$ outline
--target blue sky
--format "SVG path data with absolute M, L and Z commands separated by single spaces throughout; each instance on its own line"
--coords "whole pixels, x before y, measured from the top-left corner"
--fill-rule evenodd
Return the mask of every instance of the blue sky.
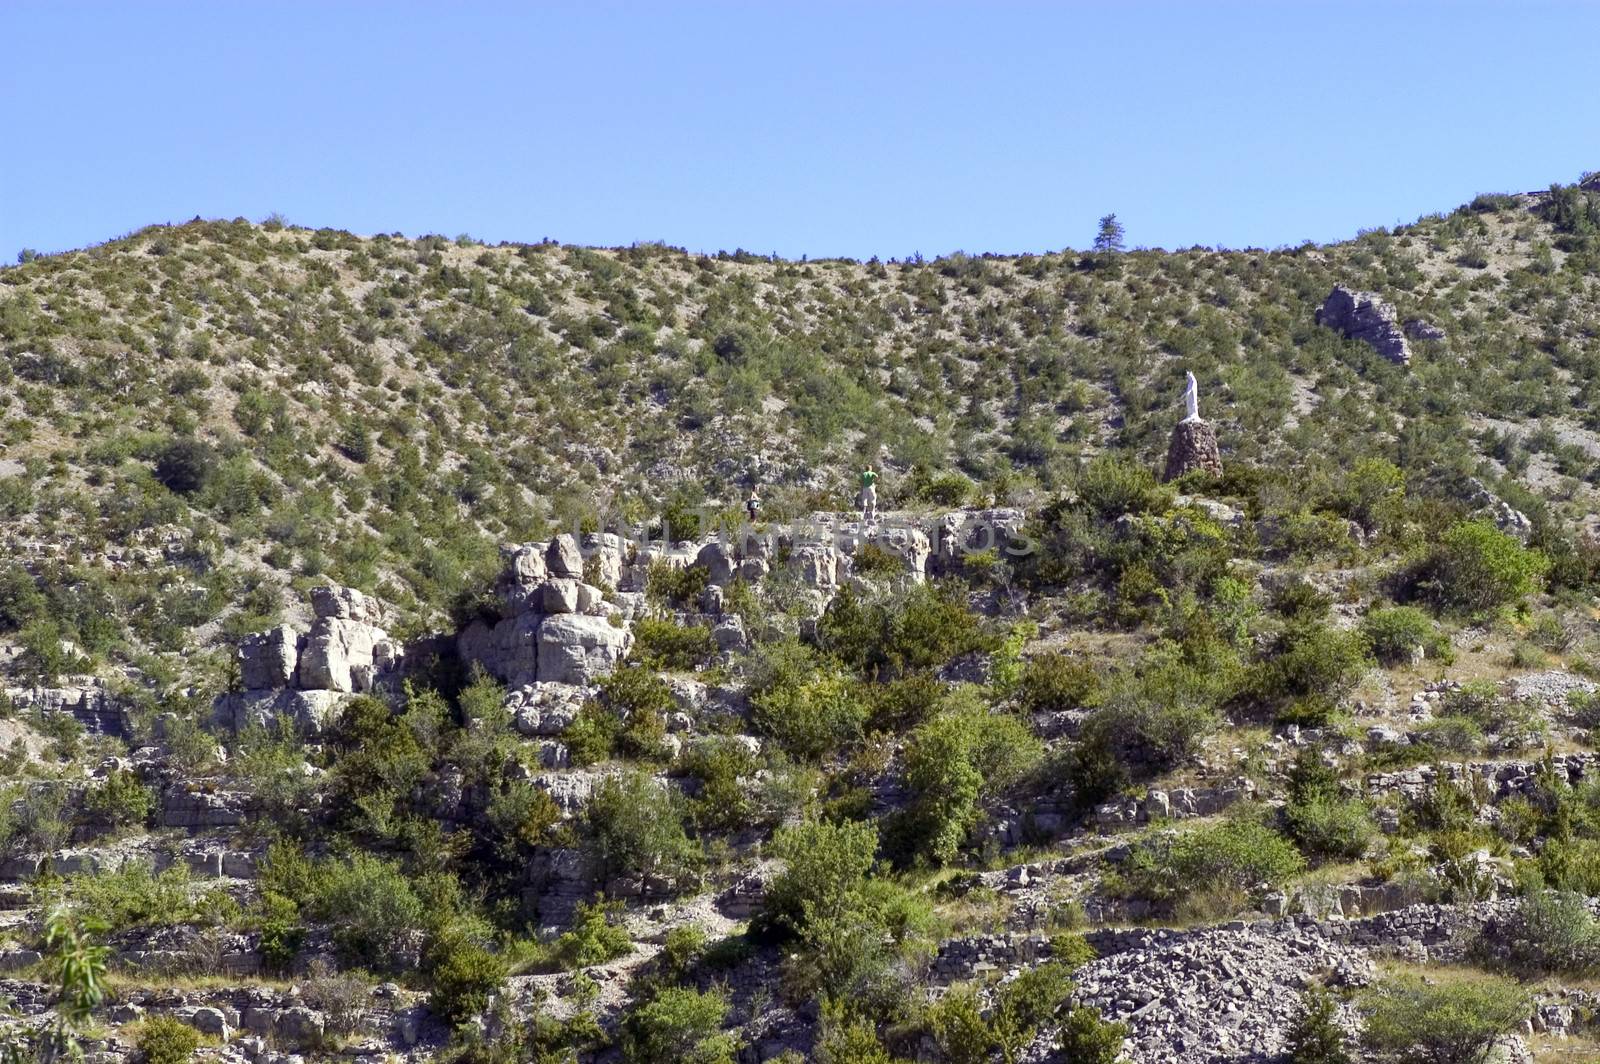
M 1427 2 L 1089 3 L 803 3 L 645 4 L 89 3 L 0 0 L 0 92 L 6 100 L 0 185 L 0 261 L 103 241 L 152 222 L 279 213 L 298 225 L 608 245 L 655 239 L 686 247 L 854 257 L 1086 247 L 1101 213 L 1116 211 L 1136 246 L 1272 246 L 1338 238 L 1457 205 L 1478 192 L 1539 188 L 1600 166 L 1600 115 L 1593 82 L 1600 4 Z

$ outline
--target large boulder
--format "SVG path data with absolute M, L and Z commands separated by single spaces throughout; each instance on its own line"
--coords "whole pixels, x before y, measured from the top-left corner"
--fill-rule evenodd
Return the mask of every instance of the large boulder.
M 333 585 L 323 585 L 311 589 L 310 596 L 316 619 L 336 619 L 354 621 L 379 627 L 383 622 L 381 605 L 378 600 L 355 589 Z
M 708 542 L 701 547 L 696 557 L 696 563 L 706 569 L 708 583 L 714 586 L 724 586 L 732 581 L 736 566 L 735 552 L 730 544 L 719 538 Z
M 921 583 L 926 577 L 929 559 L 932 552 L 929 536 L 920 529 L 886 524 L 868 538 L 867 542 L 880 550 L 897 557 L 901 562 L 907 575 L 915 582 Z
M 546 560 L 550 574 L 559 577 L 581 578 L 583 574 L 584 557 L 577 540 L 573 535 L 564 533 L 553 538 L 547 549 Z
M 627 629 L 615 626 L 607 618 L 578 614 L 565 614 L 545 618 L 538 630 L 537 680 L 545 682 L 585 685 L 611 672 L 627 653 L 633 639 Z
M 399 663 L 400 651 L 383 630 L 363 621 L 338 617 L 321 616 L 314 622 L 299 658 L 297 685 L 304 690 L 327 690 L 341 692 L 364 692 L 373 690 L 379 676 Z
M 1375 293 L 1352 290 L 1341 284 L 1336 286 L 1316 313 L 1315 322 L 1340 332 L 1347 338 L 1365 342 L 1382 356 L 1400 365 L 1409 365 L 1411 354 L 1405 333 L 1399 322 L 1394 308 Z
M 794 546 L 789 554 L 788 565 L 796 573 L 803 584 L 813 589 L 831 589 L 837 585 L 840 553 L 832 543 L 801 543 Z
M 507 546 L 502 549 L 503 570 L 497 585 L 497 592 L 509 613 L 514 614 L 538 609 L 543 585 L 549 574 L 546 556 L 547 545 L 540 543 Z
M 280 625 L 249 636 L 241 641 L 239 652 L 242 686 L 248 690 L 264 690 L 288 688 L 294 684 L 301 646 L 301 636 L 289 625 Z

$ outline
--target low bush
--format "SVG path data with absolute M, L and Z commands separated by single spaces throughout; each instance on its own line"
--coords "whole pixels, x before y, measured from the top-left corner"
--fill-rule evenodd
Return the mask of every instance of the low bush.
M 125 828 L 145 824 L 154 809 L 155 799 L 151 790 L 131 770 L 120 770 L 110 774 L 99 786 L 92 786 L 85 791 L 83 801 L 83 814 L 92 823 L 112 828 Z
M 1291 624 L 1277 641 L 1270 654 L 1256 666 L 1253 686 L 1258 697 L 1271 702 L 1313 698 L 1334 702 L 1351 692 L 1370 663 L 1366 642 L 1358 633 L 1337 631 L 1320 623 Z
M 718 990 L 702 991 L 683 988 L 668 988 L 632 1010 L 623 1022 L 621 1040 L 624 1060 L 641 1064 L 733 1064 L 738 1046 L 737 1036 L 720 1030 L 730 1008 L 726 996 Z
M 1031 659 L 1022 670 L 1017 692 L 1020 709 L 1028 713 L 1050 712 L 1091 707 L 1098 703 L 1101 681 L 1098 671 L 1085 660 L 1061 653 L 1050 653 Z
M 1308 748 L 1300 754 L 1290 772 L 1289 799 L 1283 811 L 1286 831 L 1306 855 L 1316 858 L 1351 859 L 1362 856 L 1375 832 L 1370 810 L 1364 800 L 1343 794 L 1336 772 L 1323 765 L 1319 751 Z
M 154 471 L 156 479 L 175 494 L 192 495 L 202 490 L 216 470 L 217 460 L 214 449 L 204 441 L 191 437 L 179 437 L 162 446 L 155 456 Z
M 1129 1032 L 1126 1024 L 1106 1021 L 1095 1008 L 1087 1006 L 1076 1006 L 1068 1009 L 1062 1019 L 1057 1032 L 1056 1045 L 1062 1059 L 1077 1064 L 1114 1064 L 1123 1059 L 1123 1047 Z
M 199 1032 L 194 1028 L 171 1016 L 156 1016 L 146 1019 L 140 1026 L 135 1041 L 136 1046 L 146 1064 L 181 1064 L 190 1060 L 198 1049 L 201 1041 Z
M 1415 607 L 1401 606 L 1375 609 L 1367 614 L 1361 629 L 1376 659 L 1385 666 L 1405 664 L 1417 658 L 1446 658 L 1449 652 L 1449 640 L 1438 631 L 1433 619 L 1424 611 Z
M 699 853 L 685 834 L 681 801 L 676 791 L 663 786 L 642 772 L 630 772 L 603 779 L 596 787 L 584 814 L 590 855 L 602 877 L 655 875 L 673 881 L 688 875 L 698 864 Z
M 1588 910 L 1584 896 L 1573 892 L 1538 891 L 1520 899 L 1517 912 L 1502 935 L 1485 945 L 1491 953 L 1505 957 L 1518 970 L 1532 974 L 1552 974 L 1587 977 L 1600 971 L 1600 925 Z
M 664 562 L 656 562 L 650 566 L 647 577 L 646 593 L 650 601 L 662 606 L 686 607 L 695 604 L 709 583 L 709 572 L 705 566 L 695 565 L 681 568 L 672 566 Z
M 1421 587 L 1445 608 L 1469 615 L 1485 614 L 1515 603 L 1539 589 L 1549 562 L 1542 553 L 1526 548 L 1514 537 L 1499 530 L 1489 521 L 1476 520 L 1460 522 L 1443 535 L 1425 563 Z
M 905 753 L 905 779 L 914 799 L 896 823 L 898 840 L 892 847 L 902 859 L 926 859 L 938 865 L 952 862 L 979 818 L 979 801 L 1012 785 L 1038 762 L 1043 753 L 1039 741 L 1015 717 L 993 714 L 980 702 L 975 701 L 926 722 L 911 734 Z
M 839 673 L 820 673 L 801 683 L 785 682 L 756 693 L 751 700 L 751 718 L 757 732 L 773 740 L 790 756 L 807 761 L 815 761 L 861 735 L 869 708 L 856 682 Z
M 634 622 L 635 645 L 634 659 L 654 669 L 688 671 L 708 662 L 717 654 L 717 646 L 708 625 L 683 626 L 671 621 L 646 617 Z
M 568 969 L 588 967 L 630 954 L 633 950 L 632 942 L 625 929 L 613 923 L 612 918 L 621 908 L 615 903 L 581 903 L 577 905 L 571 928 L 560 936 L 554 945 L 553 956 L 561 966 Z
M 452 1026 L 463 1023 L 484 1011 L 492 994 L 503 984 L 508 971 L 505 960 L 464 936 L 454 935 L 429 949 L 427 976 L 431 985 L 429 1004 L 431 1011 Z
M 1403 975 L 1387 979 L 1364 994 L 1361 1000 L 1366 1014 L 1363 1041 L 1369 1049 L 1404 1062 L 1420 1064 L 1473 1064 L 1481 1059 L 1496 1039 L 1512 1031 L 1527 1018 L 1532 1008 L 1528 996 L 1515 982 L 1494 976 L 1477 975 L 1425 980 L 1418 976 Z
M 1291 842 L 1256 820 L 1239 817 L 1214 825 L 1181 832 L 1161 832 L 1148 835 L 1134 845 L 1125 863 L 1115 872 L 1108 890 L 1157 902 L 1172 902 L 1207 891 L 1248 891 L 1261 886 L 1276 886 L 1303 870 L 1305 862 Z
M 1324 988 L 1313 986 L 1302 994 L 1300 1009 L 1289 1031 L 1286 1041 L 1286 1064 L 1352 1064 L 1352 1058 L 1346 1045 L 1347 1036 L 1339 1024 L 1337 1000 Z

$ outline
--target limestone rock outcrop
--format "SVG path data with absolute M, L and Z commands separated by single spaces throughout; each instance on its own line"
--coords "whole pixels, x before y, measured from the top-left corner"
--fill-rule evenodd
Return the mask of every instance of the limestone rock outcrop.
M 1316 322 L 1339 332 L 1347 338 L 1365 342 L 1386 359 L 1400 365 L 1409 365 L 1411 353 L 1405 332 L 1399 322 L 1394 308 L 1375 293 L 1352 290 L 1340 284 L 1335 286 L 1316 313 Z
M 403 648 L 382 628 L 383 612 L 379 601 L 354 589 L 329 585 L 313 588 L 310 595 L 315 619 L 306 633 L 283 624 L 242 639 L 238 654 L 241 690 L 219 695 L 212 708 L 217 724 L 236 729 L 284 718 L 311 734 L 321 730 L 343 695 L 373 691 L 402 666 Z

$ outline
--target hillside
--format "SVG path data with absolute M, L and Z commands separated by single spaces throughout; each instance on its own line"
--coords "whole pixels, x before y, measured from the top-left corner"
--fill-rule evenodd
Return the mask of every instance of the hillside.
M 206 1035 L 200 1059 L 717 1060 L 1269 1060 L 1316 1033 L 1397 1061 L 1428 1048 L 1427 1008 L 1466 1010 L 1510 1059 L 1578 1060 L 1599 1044 L 1590 979 L 1600 968 L 1600 784 L 1596 784 L 1600 459 L 1600 186 L 1499 195 L 1336 245 L 1267 250 L 1121 250 L 858 263 L 382 236 L 199 219 L 0 269 L 0 668 L 0 972 L 19 1016 L 0 1041 L 86 1040 L 118 1061 L 148 1040 Z M 1162 482 L 1188 372 L 1222 463 Z M 107 985 L 92 1002 L 58 963 L 108 947 Z M 880 473 L 877 519 L 853 513 L 858 471 Z

